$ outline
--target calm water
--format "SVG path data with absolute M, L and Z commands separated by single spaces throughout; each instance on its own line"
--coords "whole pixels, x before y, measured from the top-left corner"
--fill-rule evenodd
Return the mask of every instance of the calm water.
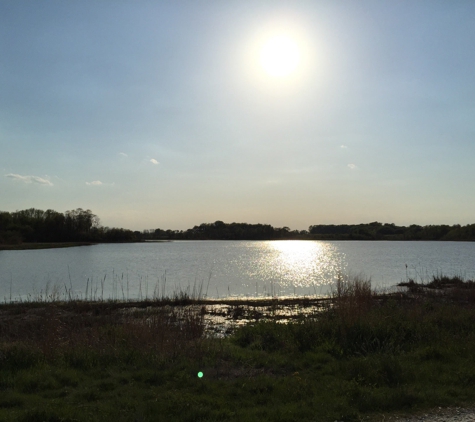
M 306 295 L 327 294 L 338 274 L 362 274 L 371 278 L 374 288 L 388 288 L 403 280 L 408 276 L 418 280 L 428 281 L 431 275 L 439 273 L 475 278 L 475 243 L 463 242 L 402 242 L 282 241 L 178 241 L 161 243 L 105 244 L 85 247 L 24 251 L 0 251 L 0 300 L 35 298 L 42 293 L 55 291 L 63 294 L 68 290 L 78 297 L 87 297 L 129 299 L 168 295 L 182 291 L 198 294 L 212 298 L 231 296 Z

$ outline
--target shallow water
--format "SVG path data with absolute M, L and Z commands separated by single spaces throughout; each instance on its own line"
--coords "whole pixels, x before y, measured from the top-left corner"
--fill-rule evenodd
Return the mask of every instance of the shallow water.
M 441 273 L 475 279 L 475 242 L 404 242 L 324 241 L 177 241 L 158 243 L 106 244 L 60 249 L 13 251 L 0 251 L 0 298 L 5 300 L 36 299 L 52 294 L 84 298 L 138 299 L 167 296 L 182 292 L 201 297 L 220 298 L 231 296 L 304 296 L 328 294 L 338 274 L 361 274 L 371 278 L 374 288 L 389 288 L 409 277 L 419 281 L 428 281 L 433 274 Z

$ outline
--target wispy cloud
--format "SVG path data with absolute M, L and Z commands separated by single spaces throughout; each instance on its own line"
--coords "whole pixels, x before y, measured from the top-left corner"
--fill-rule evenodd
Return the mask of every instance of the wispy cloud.
M 93 186 L 98 186 L 103 185 L 103 182 L 99 181 L 94 181 L 90 182 L 86 182 L 86 185 Z
M 354 164 L 348 164 L 348 168 L 351 170 L 356 170 L 359 168 Z
M 53 186 L 53 183 L 47 179 L 36 176 L 26 175 L 25 176 L 17 174 L 10 173 L 5 175 L 5 177 L 6 177 L 19 181 L 26 183 L 34 183 L 38 184 L 45 185 Z
M 278 179 L 266 179 L 263 184 L 267 186 L 278 185 L 282 182 Z
M 155 159 L 151 159 L 150 162 L 155 165 L 157 165 L 160 163 Z
M 340 148 L 341 149 L 347 149 L 349 148 L 345 145 L 341 145 Z
M 125 153 L 121 152 L 118 154 L 123 157 L 127 157 L 129 156 Z

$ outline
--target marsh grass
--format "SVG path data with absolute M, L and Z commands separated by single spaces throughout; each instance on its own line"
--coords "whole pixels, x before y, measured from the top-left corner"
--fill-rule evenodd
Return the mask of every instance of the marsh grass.
M 226 421 L 358 421 L 367 417 L 380 420 L 395 412 L 412 412 L 419 409 L 475 402 L 475 301 L 463 299 L 455 292 L 470 289 L 456 281 L 457 289 L 446 289 L 445 294 L 417 293 L 377 294 L 372 290 L 370 280 L 363 277 L 341 277 L 336 284 L 331 300 L 325 301 L 320 312 L 297 318 L 286 324 L 267 318 L 260 318 L 238 329 L 231 337 L 222 339 L 204 337 L 203 315 L 209 305 L 203 300 L 197 301 L 183 293 L 165 301 L 153 300 L 135 303 L 112 301 L 79 301 L 6 304 L 0 307 L 0 420 L 9 421 Z M 236 309 L 250 309 L 251 302 L 239 305 L 235 301 Z M 277 306 L 275 300 L 267 300 L 266 305 Z M 197 371 L 205 372 L 202 380 L 197 377 Z
M 189 284 L 184 287 L 175 285 L 174 290 L 170 293 L 167 288 L 167 271 L 157 277 L 154 283 L 149 282 L 148 277 L 140 276 L 138 282 L 137 297 L 131 298 L 130 291 L 130 282 L 128 272 L 119 274 L 112 270 L 112 275 L 108 277 L 107 273 L 98 279 L 88 277 L 83 291 L 75 289 L 73 281 L 68 266 L 68 281 L 63 283 L 47 281 L 44 289 L 36 290 L 25 296 L 12 296 L 13 279 L 10 277 L 9 296 L 4 296 L 3 301 L 5 305 L 10 304 L 66 303 L 87 302 L 91 303 L 106 302 L 115 302 L 119 303 L 139 301 L 143 302 L 172 303 L 177 304 L 190 303 L 207 299 L 212 273 L 210 272 L 207 280 L 194 280 L 193 285 Z
M 438 273 L 432 276 L 429 281 L 425 282 L 422 280 L 418 282 L 411 278 L 407 278 L 407 280 L 398 284 L 398 286 L 406 288 L 408 292 L 413 298 L 422 297 L 432 297 L 436 296 L 440 298 L 444 298 L 448 301 L 468 304 L 469 303 L 475 303 L 475 280 L 465 280 L 461 275 L 449 276 L 442 273 Z

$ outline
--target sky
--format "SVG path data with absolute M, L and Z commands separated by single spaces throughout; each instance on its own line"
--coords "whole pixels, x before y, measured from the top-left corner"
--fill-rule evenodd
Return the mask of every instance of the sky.
M 66 210 L 80 208 L 93 210 L 104 226 L 134 229 L 184 229 L 213 221 L 259 223 L 301 230 L 315 224 L 352 224 L 376 221 L 400 224 L 475 224 L 475 24 L 475 2 L 467 0 L 358 0 L 267 1 L 263 0 L 91 1 L 5 0 L 0 2 L 0 210 L 9 212 L 28 208 Z M 265 60 L 267 46 L 274 41 L 277 57 Z

